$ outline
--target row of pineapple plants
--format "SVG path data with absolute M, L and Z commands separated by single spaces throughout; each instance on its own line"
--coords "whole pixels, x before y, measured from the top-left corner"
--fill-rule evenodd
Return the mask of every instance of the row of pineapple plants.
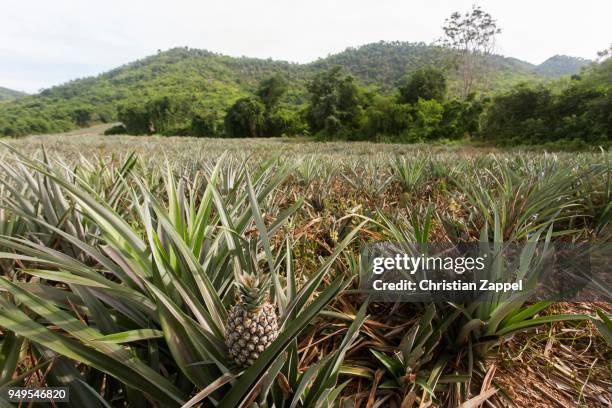
M 459 162 L 396 158 L 386 168 L 367 162 L 335 165 L 306 158 L 293 165 L 277 158 L 253 163 L 224 155 L 205 163 L 159 166 L 129 156 L 122 160 L 91 162 L 81 159 L 76 166 L 54 162 L 45 156 L 36 162 L 14 152 L 3 163 L 1 225 L 2 266 L 4 275 L 0 326 L 4 328 L 2 385 L 16 384 L 35 372 L 47 371 L 46 384 L 57 384 L 69 378 L 75 405 L 186 406 L 327 406 L 348 400 L 351 377 L 373 378 L 377 361 L 386 370 L 381 388 L 395 390 L 378 400 L 379 407 L 399 395 L 404 403 L 456 405 L 471 398 L 470 380 L 483 377 L 481 358 L 512 333 L 551 321 L 592 318 L 585 315 L 537 317 L 549 304 L 525 305 L 513 299 L 498 299 L 483 305 L 417 305 L 415 312 L 422 317 L 407 329 L 400 344 L 371 348 L 372 361 L 365 365 L 345 359 L 365 335 L 367 302 L 352 314 L 331 312 L 329 306 L 357 282 L 357 235 L 422 243 L 437 240 L 431 229 L 443 229 L 448 237 L 502 241 L 546 240 L 559 236 L 581 237 L 586 223 L 594 226 L 592 233 L 605 241 L 609 216 L 609 169 L 605 163 L 580 170 L 579 178 L 563 172 L 569 168 L 550 157 L 539 163 L 514 163 L 498 158 Z M 329 254 L 316 256 L 316 267 L 304 274 L 302 261 L 293 257 L 299 245 L 288 234 L 295 224 L 328 212 L 335 197 L 311 195 L 317 191 L 332 191 L 339 183 L 373 199 L 333 223 Z M 300 365 L 305 353 L 298 343 L 315 321 L 336 318 L 345 332 L 339 346 L 307 368 Z M 379 198 L 388 189 L 397 191 L 402 210 L 386 215 Z M 437 196 L 455 195 L 448 211 L 432 210 Z M 38 364 L 16 370 L 25 349 Z M 607 315 L 594 320 L 605 334 Z M 425 208 L 414 202 L 426 195 L 431 203 Z M 448 347 L 449 332 L 459 338 Z M 588 192 L 589 201 L 579 201 L 581 192 Z M 463 213 L 459 219 L 451 217 L 453 212 Z
M 169 171 L 163 178 L 167 202 L 162 203 L 146 188 L 147 180 L 125 177 L 133 163 L 130 157 L 116 174 L 116 181 L 99 183 L 97 192 L 79 171 L 52 168 L 47 161 L 37 162 L 21 159 L 21 175 L 39 177 L 39 182 L 30 184 L 41 197 L 54 190 L 62 198 L 38 203 L 45 209 L 35 217 L 22 211 L 18 204 L 9 209 L 13 219 L 5 224 L 23 222 L 34 238 L 27 241 L 16 236 L 2 238 L 3 255 L 7 278 L 0 283 L 8 296 L 2 299 L 1 326 L 18 336 L 57 354 L 89 365 L 84 374 L 64 363 L 56 376 L 83 377 L 87 380 L 71 382 L 75 406 L 88 406 L 104 402 L 89 386 L 104 372 L 122 384 L 104 399 L 123 399 L 131 406 L 145 405 L 147 400 L 166 406 L 185 405 L 195 386 L 200 390 L 192 404 L 206 399 L 220 406 L 235 406 L 255 397 L 265 405 L 267 398 L 279 398 L 275 381 L 282 368 L 292 389 L 302 391 L 290 397 L 281 392 L 282 404 L 302 404 L 302 398 L 320 404 L 334 399 L 335 381 L 329 377 L 337 373 L 342 350 L 328 358 L 329 364 L 321 365 L 320 384 L 312 386 L 313 372 L 304 379 L 297 369 L 298 360 L 288 360 L 285 350 L 296 350 L 296 336 L 346 285 L 340 278 L 315 294 L 338 254 L 353 239 L 350 235 L 322 265 L 319 271 L 299 287 L 292 269 L 289 240 L 273 247 L 269 241 L 299 206 L 300 201 L 277 216 L 273 224 L 266 226 L 258 206 L 286 176 L 286 169 L 271 169 L 272 163 L 265 163 L 250 174 L 246 169 L 221 168 L 222 161 L 200 180 L 206 186 L 186 186 Z M 104 194 L 122 189 L 121 198 L 132 202 L 118 211 Z M 344 348 L 348 347 L 363 318 L 363 311 L 349 333 Z M 79 236 L 68 225 L 76 219 L 89 233 Z M 267 392 L 252 392 L 266 380 Z M 62 221 L 45 219 L 62 212 Z M 258 232 L 248 237 L 246 229 L 255 226 Z M 231 386 L 232 392 L 223 398 L 222 388 Z M 124 220 L 128 213 L 136 215 L 131 224 Z M 43 230 L 44 243 L 37 238 L 38 227 Z M 14 269 L 21 262 L 32 267 Z M 223 198 L 217 187 L 227 190 Z M 11 191 L 16 183 L 5 183 Z M 195 194 L 182 194 L 187 189 Z

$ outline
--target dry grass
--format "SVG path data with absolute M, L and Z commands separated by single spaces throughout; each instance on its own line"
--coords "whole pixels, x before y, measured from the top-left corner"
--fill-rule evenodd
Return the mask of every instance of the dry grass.
M 559 323 L 517 336 L 505 345 L 498 354 L 498 374 L 495 380 L 508 394 L 516 406 L 551 407 L 608 407 L 612 405 L 612 374 L 610 364 L 612 360 L 612 353 L 590 321 L 570 326 L 563 323 Z M 554 307 L 564 313 L 592 311 L 594 305 L 585 303 L 562 303 Z M 610 304 L 600 304 L 597 307 L 610 312 Z

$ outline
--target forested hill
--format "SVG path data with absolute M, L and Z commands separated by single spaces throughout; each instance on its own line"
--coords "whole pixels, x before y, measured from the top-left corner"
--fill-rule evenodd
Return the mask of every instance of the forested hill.
M 305 100 L 305 83 L 317 73 L 333 65 L 339 65 L 354 76 L 359 84 L 378 87 L 383 93 L 392 91 L 401 77 L 410 71 L 425 64 L 433 64 L 447 67 L 451 95 L 459 89 L 459 75 L 450 63 L 451 59 L 447 51 L 420 43 L 392 42 L 380 42 L 349 49 L 308 64 L 299 64 L 263 59 L 230 57 L 202 50 L 183 48 L 174 48 L 120 67 L 95 77 L 75 80 L 43 91 L 39 94 L 0 104 L 0 135 L 12 135 L 35 134 L 64 131 L 98 122 L 108 122 L 116 120 L 117 108 L 122 103 L 143 103 L 152 98 L 166 95 L 185 96 L 193 100 L 196 107 L 221 113 L 238 98 L 252 92 L 261 79 L 275 73 L 285 76 L 291 87 L 282 102 L 288 106 L 300 106 Z M 487 65 L 493 72 L 487 90 L 505 89 L 519 82 L 540 78 L 531 64 L 515 59 L 492 55 Z
M 99 122 L 110 122 L 116 120 L 117 108 L 122 104 L 144 104 L 150 99 L 161 96 L 186 96 L 204 109 L 221 111 L 225 109 L 235 100 L 251 91 L 261 79 L 275 73 L 282 73 L 303 95 L 303 86 L 308 70 L 306 66 L 261 59 L 228 57 L 203 50 L 175 48 L 122 66 L 97 76 L 74 80 L 13 102 L 0 104 L 0 135 L 16 136 L 30 134 L 61 132 Z
M 568 75 L 578 74 L 582 68 L 592 63 L 593 61 L 581 58 L 562 55 L 555 55 L 536 67 L 536 72 L 541 75 L 552 77 L 556 77 Z
M 451 82 L 450 90 L 458 92 L 459 86 L 459 76 L 453 64 L 453 59 L 448 50 L 433 46 L 428 46 L 423 43 L 393 42 L 379 42 L 356 47 L 351 47 L 340 53 L 326 57 L 310 64 L 313 69 L 325 69 L 335 65 L 341 66 L 349 72 L 363 84 L 377 86 L 385 90 L 395 88 L 398 82 L 407 72 L 421 66 L 429 64 L 444 67 L 447 71 Z M 537 78 L 534 65 L 514 58 L 510 58 L 497 55 L 490 55 L 487 61 L 487 67 L 493 74 L 490 86 L 494 89 L 506 88 L 519 82 Z
M 2 87 L 0 87 L 0 101 L 3 101 L 16 99 L 26 95 L 25 93 L 17 91 Z

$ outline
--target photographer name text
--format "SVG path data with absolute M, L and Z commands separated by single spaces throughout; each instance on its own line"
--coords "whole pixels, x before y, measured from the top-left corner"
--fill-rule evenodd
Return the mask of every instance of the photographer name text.
M 394 292 L 401 291 L 485 291 L 500 292 L 523 291 L 523 280 L 511 282 L 499 282 L 486 279 L 480 279 L 476 281 L 448 280 L 436 280 L 424 278 L 418 281 L 406 279 L 391 281 L 385 281 L 381 275 L 386 272 L 403 272 L 413 276 L 419 271 L 425 273 L 433 271 L 442 271 L 453 272 L 459 276 L 463 275 L 467 272 L 475 272 L 482 271 L 486 266 L 486 254 L 481 257 L 433 257 L 422 254 L 418 256 L 411 256 L 404 254 L 398 254 L 393 257 L 377 257 L 373 259 L 372 272 L 382 278 L 372 281 L 372 288 L 376 291 L 390 291 Z
M 407 280 L 402 280 L 395 282 L 387 282 L 380 279 L 373 281 L 372 286 L 375 291 L 414 291 L 418 290 L 425 291 L 492 291 L 499 292 L 522 291 L 523 287 L 522 279 L 517 282 L 492 282 L 483 278 L 478 282 L 464 282 L 460 280 L 454 281 L 442 281 L 422 280 L 418 282 Z

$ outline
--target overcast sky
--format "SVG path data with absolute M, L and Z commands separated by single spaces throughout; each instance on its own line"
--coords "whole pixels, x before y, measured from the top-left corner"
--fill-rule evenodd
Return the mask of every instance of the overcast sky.
M 0 86 L 31 92 L 76 78 L 96 74 L 164 49 L 179 46 L 206 49 L 230 55 L 280 59 L 298 62 L 308 62 L 346 48 L 380 40 L 395 40 L 430 43 L 441 36 L 443 20 L 454 11 L 467 11 L 475 0 L 223 0 L 214 2 L 205 0 L 111 0 L 97 1 L 75 0 L 0 0 Z M 594 59 L 598 50 L 606 49 L 612 38 L 612 0 L 482 0 L 476 2 L 495 17 L 503 31 L 497 42 L 500 53 L 538 64 L 556 53 Z

